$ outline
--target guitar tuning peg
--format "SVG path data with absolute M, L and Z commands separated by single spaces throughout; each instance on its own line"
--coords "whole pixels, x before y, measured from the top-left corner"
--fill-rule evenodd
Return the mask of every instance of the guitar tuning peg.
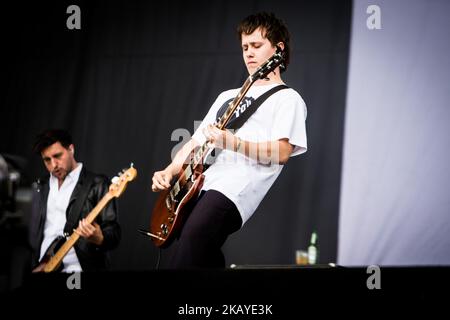
M 125 173 L 126 172 L 126 168 L 123 168 L 122 171 L 122 173 Z
M 118 171 L 118 173 L 119 178 L 122 174 L 121 170 L 119 173 Z
M 134 163 L 132 162 L 131 161 L 130 167 L 133 168 L 134 167 Z
M 112 183 L 116 184 L 120 179 L 116 176 L 114 176 L 111 180 Z

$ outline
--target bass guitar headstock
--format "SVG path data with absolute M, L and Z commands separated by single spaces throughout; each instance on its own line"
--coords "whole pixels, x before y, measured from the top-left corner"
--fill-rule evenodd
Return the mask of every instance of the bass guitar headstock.
M 113 197 L 119 197 L 124 191 L 127 185 L 130 181 L 134 180 L 137 175 L 137 170 L 133 167 L 132 163 L 130 167 L 126 170 L 124 169 L 120 174 L 119 172 L 119 176 L 115 176 L 112 180 L 112 183 L 109 188 L 109 191 Z

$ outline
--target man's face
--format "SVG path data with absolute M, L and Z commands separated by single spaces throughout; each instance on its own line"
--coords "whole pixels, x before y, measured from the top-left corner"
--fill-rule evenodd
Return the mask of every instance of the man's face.
M 243 58 L 249 74 L 253 74 L 259 66 L 268 60 L 276 51 L 276 47 L 272 45 L 270 41 L 266 38 L 263 35 L 261 28 L 258 28 L 252 33 L 248 35 L 242 34 L 241 38 L 241 42 L 243 53 Z
M 64 180 L 67 175 L 74 169 L 76 162 L 74 158 L 74 147 L 72 143 L 67 149 L 62 146 L 60 142 L 56 142 L 42 151 L 41 155 L 47 170 L 55 176 L 60 181 Z

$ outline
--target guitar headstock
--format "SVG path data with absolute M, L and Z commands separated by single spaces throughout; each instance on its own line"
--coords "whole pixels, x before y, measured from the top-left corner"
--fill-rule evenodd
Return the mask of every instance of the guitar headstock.
M 137 170 L 131 165 L 127 170 L 123 170 L 119 175 L 117 178 L 117 176 L 112 179 L 112 183 L 109 188 L 109 191 L 113 197 L 119 197 L 124 191 L 127 185 L 130 181 L 134 180 L 137 175 Z
M 266 78 L 269 73 L 273 71 L 277 67 L 284 61 L 284 51 L 282 51 L 277 45 L 277 49 L 276 51 L 272 56 L 271 58 L 270 58 L 255 71 L 250 77 L 252 83 L 258 80 Z

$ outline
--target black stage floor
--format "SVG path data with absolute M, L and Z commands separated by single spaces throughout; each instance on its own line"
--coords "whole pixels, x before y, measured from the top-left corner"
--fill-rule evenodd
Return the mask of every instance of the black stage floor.
M 100 311 L 106 300 L 109 311 L 129 309 L 138 312 L 149 312 L 167 319 L 300 319 L 292 314 L 311 313 L 310 307 L 314 305 L 318 313 L 337 313 L 362 308 L 371 314 L 391 308 L 402 311 L 413 311 L 420 307 L 446 308 L 449 300 L 448 290 L 450 283 L 450 267 L 381 267 L 378 271 L 365 267 L 346 267 L 331 265 L 311 266 L 239 266 L 223 270 L 171 270 L 133 271 L 69 274 L 31 274 L 23 286 L 5 294 L 3 301 L 11 301 L 10 307 L 19 308 L 14 311 L 23 311 L 20 307 L 13 306 L 14 302 L 27 300 L 45 307 L 50 296 L 53 307 L 58 300 L 59 306 L 70 306 L 97 305 Z

